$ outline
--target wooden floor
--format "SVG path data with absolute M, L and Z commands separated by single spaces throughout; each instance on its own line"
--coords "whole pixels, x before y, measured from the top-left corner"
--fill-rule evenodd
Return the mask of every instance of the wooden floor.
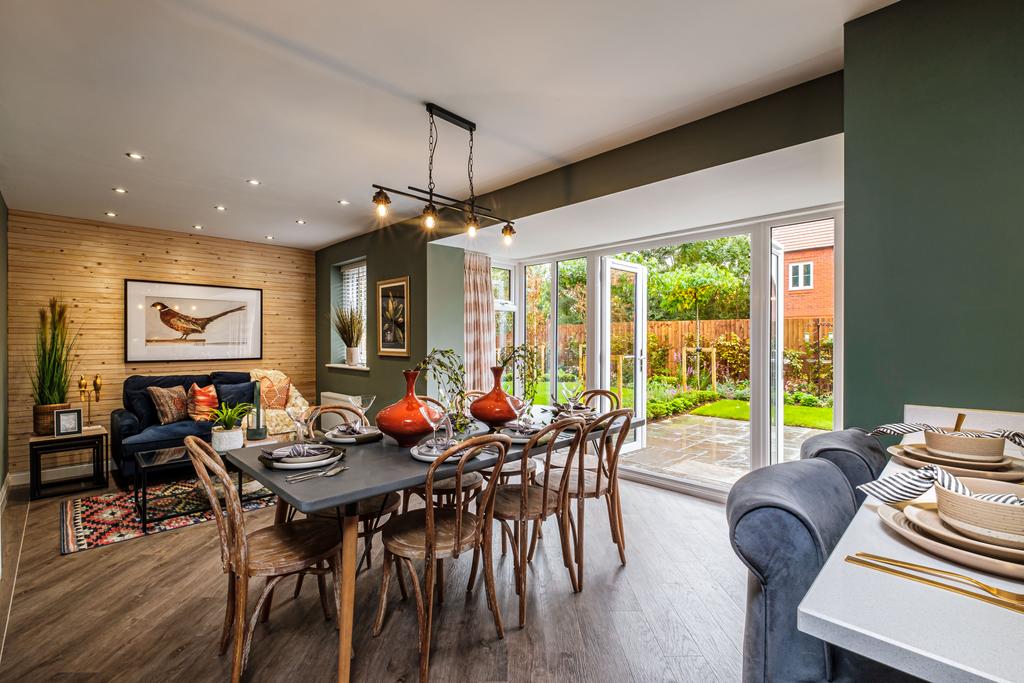
M 460 558 L 446 573 L 446 602 L 436 614 L 431 673 L 435 681 L 736 681 L 740 678 L 745 572 L 728 545 L 723 505 L 624 481 L 622 491 L 629 565 L 621 567 L 609 533 L 605 505 L 591 503 L 586 516 L 586 585 L 582 594 L 572 594 L 560 556 L 556 527 L 550 521 L 529 575 L 528 623 L 524 631 L 517 628 L 511 557 L 496 556 L 498 591 L 506 625 L 505 640 L 497 640 L 482 588 L 467 597 L 465 587 L 471 557 Z M 11 608 L 0 663 L 0 681 L 222 681 L 228 679 L 230 660 L 215 653 L 226 594 L 214 524 L 205 524 L 67 556 L 59 555 L 58 499 L 28 503 L 12 499 L 3 520 L 3 577 L 0 583 L 0 627 Z M 333 681 L 336 669 L 336 631 L 323 619 L 314 581 L 307 581 L 298 600 L 292 600 L 289 579 L 287 597 L 276 602 L 269 625 L 258 627 L 246 681 Z M 393 581 L 389 617 L 380 638 L 370 636 L 380 580 L 379 560 L 358 578 L 353 681 L 414 681 L 417 671 L 415 608 L 411 601 L 402 602 Z M 246 515 L 250 529 L 273 522 L 272 508 Z

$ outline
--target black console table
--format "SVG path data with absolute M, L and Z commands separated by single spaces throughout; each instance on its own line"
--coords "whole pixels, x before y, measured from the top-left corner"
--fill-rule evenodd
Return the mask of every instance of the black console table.
M 37 499 L 42 497 L 70 493 L 90 488 L 102 488 L 107 486 L 108 480 L 107 450 L 108 444 L 108 433 L 106 428 L 101 425 L 87 426 L 78 434 L 57 437 L 53 436 L 32 436 L 29 440 L 30 470 L 30 499 Z M 63 453 L 83 450 L 92 450 L 92 473 L 81 477 L 68 478 L 46 482 L 42 482 L 42 456 L 52 454 Z

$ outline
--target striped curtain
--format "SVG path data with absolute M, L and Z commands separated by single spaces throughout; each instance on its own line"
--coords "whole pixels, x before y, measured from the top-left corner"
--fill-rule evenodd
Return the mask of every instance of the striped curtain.
M 495 328 L 494 305 L 491 272 L 491 259 L 486 255 L 466 251 L 464 258 L 464 331 L 466 379 L 468 389 L 489 389 L 493 381 L 489 368 L 496 362 L 495 353 Z

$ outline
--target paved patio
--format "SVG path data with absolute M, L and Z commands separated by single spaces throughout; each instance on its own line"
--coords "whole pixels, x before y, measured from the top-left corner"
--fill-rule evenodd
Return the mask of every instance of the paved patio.
M 746 421 L 691 415 L 681 415 L 649 424 L 647 430 L 647 447 L 641 450 L 623 454 L 621 465 L 650 471 L 683 479 L 691 483 L 726 489 L 750 469 L 750 424 Z M 824 433 L 820 430 L 786 426 L 784 430 L 784 461 L 799 459 L 800 444 L 812 435 Z

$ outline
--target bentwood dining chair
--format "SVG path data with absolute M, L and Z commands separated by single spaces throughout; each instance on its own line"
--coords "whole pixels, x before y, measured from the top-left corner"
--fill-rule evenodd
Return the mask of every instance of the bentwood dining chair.
M 460 484 L 463 494 L 463 504 L 467 506 L 474 502 L 482 489 L 484 482 L 484 478 L 482 474 L 476 472 L 466 473 Z M 434 495 L 443 502 L 451 503 L 454 494 L 455 480 L 452 478 L 435 482 Z M 402 514 L 408 512 L 411 501 L 414 496 L 426 501 L 426 493 L 422 485 L 405 490 L 402 495 Z M 432 397 L 418 394 L 418 399 L 442 411 L 446 410 L 444 404 Z
M 379 533 L 387 519 L 399 509 L 401 498 L 398 493 L 388 493 L 359 501 L 357 506 L 359 530 L 358 535 L 363 541 L 363 551 L 357 571 L 362 569 L 363 565 L 368 569 L 372 566 L 372 549 L 374 536 Z M 369 421 L 361 410 L 353 406 L 345 405 L 322 407 L 320 415 L 331 414 L 339 415 L 346 424 L 357 423 L 369 427 Z M 340 530 L 344 515 L 342 508 L 334 508 L 311 513 L 309 517 L 330 520 L 338 524 Z M 301 590 L 303 575 L 300 574 L 295 591 L 296 596 Z M 293 507 L 288 514 L 294 518 L 295 511 Z
M 568 462 L 570 467 L 577 452 L 585 422 L 581 417 L 570 417 L 550 424 L 532 436 L 523 448 L 525 454 L 540 446 L 547 445 L 543 456 L 533 456 L 538 459 L 543 458 L 545 466 L 537 476 L 537 481 L 531 482 L 528 462 L 532 458 L 525 457 L 513 465 L 520 465 L 520 476 L 518 484 L 501 484 L 494 501 L 494 518 L 501 525 L 503 532 L 512 538 L 516 591 L 519 597 L 519 626 L 524 628 L 526 619 L 526 599 L 527 565 L 533 559 L 542 524 L 548 517 L 555 516 L 558 523 L 563 561 L 569 572 L 570 581 L 574 591 L 578 591 L 569 542 L 569 531 L 566 513 L 569 502 L 568 493 L 569 477 L 561 478 L 558 484 L 554 485 L 550 463 L 557 441 L 567 432 L 572 432 L 572 441 L 566 449 Z M 527 531 L 532 521 L 532 532 Z
M 392 564 L 398 577 L 400 586 L 404 587 L 403 568 L 410 574 L 419 625 L 420 681 L 424 683 L 429 680 L 429 663 L 435 589 L 439 599 L 444 590 L 444 560 L 456 558 L 472 549 L 473 561 L 469 585 L 473 586 L 481 555 L 489 609 L 492 613 L 499 640 L 504 633 L 495 590 L 491 547 L 493 514 L 496 486 L 494 482 L 489 481 L 478 499 L 477 514 L 469 513 L 463 501 L 465 494 L 460 485 L 466 464 L 486 449 L 497 454 L 496 467 L 501 469 L 512 441 L 508 436 L 489 434 L 468 439 L 448 449 L 430 465 L 426 475 L 425 492 L 428 503 L 425 507 L 393 517 L 384 527 L 382 537 L 384 548 L 383 570 L 379 604 L 373 631 L 374 636 L 380 635 L 384 625 Z M 433 494 L 437 470 L 444 464 L 456 466 L 451 504 L 439 502 Z M 413 560 L 423 560 L 424 579 L 421 585 Z
M 591 470 L 578 464 L 553 471 L 551 475 L 551 484 L 560 488 L 565 478 L 568 498 L 577 502 L 577 519 L 573 519 L 571 505 L 567 506 L 566 511 L 573 539 L 575 570 L 578 590 L 583 589 L 584 559 L 584 513 L 586 500 L 604 498 L 607 506 L 612 539 L 618 548 L 621 564 L 626 565 L 625 544 L 617 468 L 621 449 L 628 435 L 632 420 L 632 411 L 628 409 L 619 409 L 601 415 L 583 429 L 580 449 L 581 459 L 586 450 L 585 445 L 593 443 L 591 456 L 596 460 L 596 468 Z
M 584 405 L 600 413 L 603 409 L 600 402 L 606 398 L 612 411 L 620 409 L 621 400 L 618 394 L 610 390 L 600 389 L 591 389 L 581 393 L 580 402 Z M 596 457 L 587 453 L 587 445 L 585 441 L 577 458 L 577 463 L 582 463 L 584 468 L 592 471 L 597 469 L 598 461 Z M 554 456 L 551 461 L 551 467 L 565 468 L 565 459 L 564 454 L 560 453 Z
M 266 527 L 246 533 L 242 508 L 237 490 L 220 457 L 210 445 L 194 436 L 187 436 L 185 445 L 197 474 L 208 497 L 218 529 L 223 570 L 229 576 L 227 606 L 220 644 L 220 655 L 226 653 L 229 643 L 234 642 L 231 675 L 231 683 L 238 683 L 246 665 L 253 635 L 264 601 L 276 585 L 285 577 L 304 572 L 313 573 L 321 577 L 329 573 L 333 578 L 335 609 L 339 607 L 341 568 L 341 535 L 336 524 L 315 520 L 300 520 Z M 253 577 L 266 577 L 266 585 L 254 607 L 251 618 L 247 620 L 249 579 Z M 325 586 L 321 580 L 321 601 L 326 618 L 330 619 Z M 222 509 L 220 500 L 221 494 L 225 501 Z

